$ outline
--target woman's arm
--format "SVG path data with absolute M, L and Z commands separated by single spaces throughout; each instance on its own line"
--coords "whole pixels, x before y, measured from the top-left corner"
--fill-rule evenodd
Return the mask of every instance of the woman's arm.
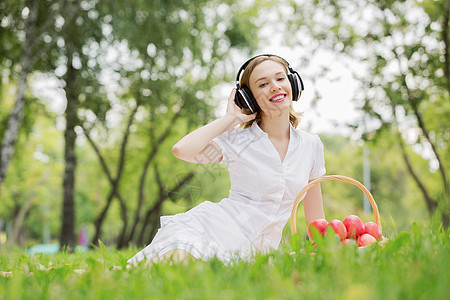
M 325 219 L 323 207 L 323 202 L 321 190 L 319 182 L 309 189 L 304 199 L 302 200 L 306 219 L 306 224 L 309 225 L 313 221 L 319 219 Z
M 224 116 L 192 132 L 185 136 L 177 143 L 173 146 L 172 151 L 176 157 L 189 162 L 198 163 L 220 162 L 222 158 L 222 153 L 218 145 L 211 141 L 216 137 L 224 132 L 229 130 L 241 123 L 243 123 L 255 118 L 257 114 L 249 115 L 243 114 L 238 106 L 234 103 L 235 89 L 233 89 L 228 99 L 227 112 Z

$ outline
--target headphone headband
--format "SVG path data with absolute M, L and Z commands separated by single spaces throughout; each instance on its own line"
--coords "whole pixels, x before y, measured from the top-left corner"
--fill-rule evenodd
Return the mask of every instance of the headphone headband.
M 259 57 L 263 56 L 272 57 L 276 57 L 280 59 L 285 62 L 288 67 L 289 72 L 298 74 L 296 71 L 291 68 L 289 63 L 283 58 L 277 55 L 271 54 L 259 54 L 247 60 L 240 68 L 237 73 L 236 79 L 237 89 L 239 88 L 240 80 L 240 76 L 241 74 L 250 63 L 253 60 Z

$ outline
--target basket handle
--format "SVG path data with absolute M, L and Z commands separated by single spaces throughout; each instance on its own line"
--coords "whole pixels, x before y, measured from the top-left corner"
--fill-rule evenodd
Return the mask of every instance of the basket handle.
M 373 197 L 368 189 L 358 181 L 352 178 L 340 175 L 328 175 L 322 176 L 317 178 L 313 180 L 300 191 L 295 200 L 291 214 L 291 230 L 292 234 L 297 234 L 296 225 L 296 214 L 299 203 L 305 193 L 313 186 L 318 183 L 326 181 L 334 180 L 338 180 L 351 183 L 356 186 L 363 191 L 369 200 L 372 207 L 375 218 L 375 222 L 379 227 L 381 231 L 382 228 L 378 208 L 375 202 Z

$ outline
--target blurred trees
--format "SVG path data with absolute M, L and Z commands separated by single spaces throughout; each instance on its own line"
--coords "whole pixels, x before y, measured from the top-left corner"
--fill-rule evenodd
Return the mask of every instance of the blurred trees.
M 225 1 L 161 1 L 151 2 L 83 1 L 79 2 L 47 0 L 15 3 L 3 3 L 2 18 L 2 53 L 6 54 L 1 66 L 9 73 L 3 75 L 8 83 L 2 87 L 17 83 L 19 93 L 13 107 L 19 106 L 19 117 L 8 117 L 15 120 L 14 127 L 18 130 L 21 124 L 20 115 L 29 105 L 25 97 L 26 83 L 16 79 L 13 65 L 20 61 L 18 47 L 33 60 L 25 70 L 24 78 L 37 70 L 56 81 L 66 100 L 64 130 L 65 159 L 64 163 L 62 215 L 55 212 L 57 204 L 48 209 L 62 217 L 60 245 L 73 247 L 75 242 L 74 230 L 80 221 L 90 227 L 94 242 L 103 237 L 102 228 L 109 215 L 119 219 L 113 222 L 121 227 L 109 232 L 108 240 L 113 235 L 118 246 L 122 247 L 132 241 L 142 244 L 148 243 L 156 232 L 164 200 L 171 199 L 185 209 L 194 202 L 180 204 L 180 196 L 187 194 L 181 189 L 200 171 L 183 167 L 171 157 L 171 147 L 184 133 L 212 119 L 214 106 L 212 88 L 230 78 L 233 48 L 243 51 L 257 46 L 256 27 L 252 22 L 252 8 Z M 89 185 L 103 186 L 103 190 L 90 199 L 83 183 L 84 170 L 77 171 L 77 162 L 93 164 L 92 159 L 88 160 L 76 152 L 76 144 L 86 146 L 87 140 L 97 159 L 95 175 L 87 181 Z M 1 196 L 23 207 L 23 211 L 17 210 L 17 224 L 26 222 L 25 213 L 30 211 L 32 200 L 19 200 L 22 196 L 10 194 L 11 182 L 3 189 Z M 4 134 L 2 141 L 10 146 L 8 151 L 14 150 L 14 144 L 6 138 L 11 126 L 4 122 L 1 129 Z M 40 42 L 44 39 L 44 50 L 35 55 L 29 45 Z M 5 93 L 7 101 L 2 101 L 2 112 L 12 104 Z M 202 189 L 198 184 L 187 190 L 189 194 Z M 36 123 L 27 128 L 31 132 L 36 131 L 41 125 Z M 114 198 L 118 200 L 119 208 L 111 213 Z M 75 214 L 75 207 L 81 211 L 80 217 Z M 47 118 L 56 117 L 46 110 Z M 87 213 L 85 206 L 96 211 Z M 11 174 L 11 180 L 20 179 Z M 197 201 L 199 195 L 194 195 L 193 201 Z M 82 199 L 84 207 L 77 204 Z M 23 145 L 30 144 L 23 139 Z
M 279 9 L 287 26 L 285 42 L 291 45 L 302 44 L 314 54 L 323 48 L 342 59 L 356 59 L 362 67 L 353 71 L 362 86 L 354 99 L 365 113 L 365 119 L 354 125 L 356 131 L 371 148 L 372 172 L 372 190 L 384 221 L 407 210 L 409 216 L 400 218 L 397 225 L 404 228 L 413 220 L 425 217 L 419 209 L 438 210 L 448 217 L 449 117 L 448 1 L 337 1 L 277 2 L 257 0 L 249 6 L 233 1 L 200 0 L 194 1 L 135 1 L 127 2 L 86 0 L 79 2 L 66 0 L 16 1 L 5 0 L 0 3 L 0 138 L 2 143 L 0 169 L 5 170 L 0 181 L 0 217 L 10 224 L 10 241 L 23 243 L 25 237 L 48 241 L 50 234 L 59 236 L 61 245 L 74 246 L 76 229 L 87 226 L 93 244 L 100 240 L 119 247 L 148 244 L 158 228 L 160 214 L 182 212 L 204 200 L 217 201 L 226 196 L 230 187 L 225 166 L 189 164 L 176 159 L 171 154 L 171 146 L 188 132 L 214 118 L 217 96 L 223 82 L 232 82 L 238 66 L 234 62 L 241 54 L 245 58 L 258 47 L 259 34 L 272 25 L 264 23 L 265 10 Z M 327 171 L 360 179 L 362 173 L 361 146 L 352 139 L 323 135 L 326 152 Z M 362 213 L 361 193 L 340 183 L 323 184 L 327 216 L 344 217 L 349 213 Z M 53 83 L 51 94 L 41 94 L 44 84 Z M 320 71 L 306 75 L 309 79 L 326 74 L 325 66 Z M 419 192 L 426 201 L 418 203 Z
M 0 147 L 0 188 L 15 150 L 15 146 L 24 115 L 24 108 L 26 104 L 25 92 L 27 87 L 28 76 L 35 68 L 36 63 L 43 58 L 46 54 L 54 45 L 56 41 L 56 37 L 64 28 L 65 21 L 61 16 L 62 12 L 70 6 L 70 1 L 2 1 L 0 17 L 2 21 L 1 32 L 2 37 L 1 42 L 2 66 L 9 66 L 9 71 L 13 70 L 12 77 L 17 79 L 17 84 L 14 105 L 6 120 L 6 125 L 2 131 L 2 137 Z M 73 13 L 65 13 L 69 21 L 73 17 Z
M 353 69 L 354 75 L 361 84 L 359 92 L 355 95 L 355 99 L 365 114 L 360 123 L 353 126 L 365 141 L 374 141 L 381 139 L 392 140 L 396 148 L 417 188 L 421 194 L 431 215 L 437 213 L 441 215 L 444 226 L 448 227 L 450 208 L 449 170 L 450 104 L 449 12 L 449 0 L 433 1 L 429 0 L 419 1 L 408 0 L 396 1 L 341 1 L 314 1 L 300 4 L 295 1 L 288 1 L 292 11 L 289 22 L 289 36 L 291 40 L 303 42 L 305 32 L 312 37 L 316 49 L 322 48 L 331 51 L 344 59 L 349 58 L 360 62 L 358 70 Z M 390 176 L 387 172 L 379 176 Z
M 75 232 L 76 228 L 75 217 L 76 210 L 75 203 L 76 175 L 77 158 L 76 151 L 76 143 L 77 137 L 76 128 L 80 126 L 79 111 L 84 108 L 101 111 L 109 107 L 107 98 L 102 92 L 102 84 L 98 75 L 101 70 L 95 62 L 95 58 L 82 52 L 86 47 L 90 47 L 93 43 L 98 44 L 103 40 L 101 17 L 95 7 L 95 2 L 84 2 L 72 6 L 71 14 L 73 18 L 68 18 L 66 28 L 60 37 L 62 41 L 58 50 L 54 53 L 52 61 L 54 68 L 60 67 L 66 70 L 59 77 L 63 82 L 66 101 L 64 139 L 64 157 L 63 196 L 60 242 L 61 247 L 68 247 L 73 250 L 77 241 Z M 80 101 L 87 97 L 90 101 Z
M 102 226 L 114 198 L 119 201 L 122 226 L 117 242 L 118 247 L 126 246 L 132 241 L 140 245 L 148 243 L 156 233 L 159 223 L 163 202 L 168 199 L 170 194 L 179 192 L 194 176 L 194 171 L 187 172 L 171 185 L 164 183 L 171 179 L 171 163 L 167 163 L 166 156 L 171 157 L 171 146 L 176 140 L 174 133 L 179 139 L 179 127 L 184 128 L 184 133 L 206 122 L 212 118 L 211 88 L 222 82 L 227 74 L 227 62 L 230 58 L 230 48 L 235 47 L 244 49 L 255 45 L 257 39 L 241 39 L 237 45 L 232 45 L 234 36 L 246 36 L 257 29 L 251 22 L 239 22 L 243 27 L 233 27 L 234 19 L 244 19 L 247 12 L 246 8 L 224 2 L 206 1 L 182 2 L 184 1 L 138 2 L 133 5 L 111 1 L 105 1 L 98 7 L 100 14 L 106 16 L 113 40 L 107 42 L 119 48 L 119 55 L 129 52 L 129 61 L 120 59 L 112 65 L 112 72 L 119 73 L 121 77 L 118 83 L 123 90 L 116 95 L 120 98 L 116 108 L 128 111 L 122 137 L 117 140 L 118 155 L 115 162 L 107 161 L 92 134 L 108 133 L 108 124 L 96 123 L 96 117 L 92 120 L 85 119 L 82 126 L 87 137 L 97 156 L 110 185 L 108 196 L 95 222 L 94 244 L 102 235 Z M 138 193 L 128 194 L 126 198 L 122 196 L 123 179 L 129 181 L 129 174 L 124 175 L 131 160 L 127 156 L 127 151 L 133 151 L 132 130 L 144 136 L 139 147 L 140 165 L 134 167 L 134 171 L 138 173 L 135 184 Z M 139 115 L 141 120 L 135 120 Z
M 399 228 L 403 230 L 408 229 L 414 221 L 420 223 L 427 219 L 426 205 L 416 190 L 415 184 L 408 176 L 408 172 L 398 154 L 398 150 L 394 146 L 396 142 L 396 136 L 385 134 L 384 136 L 371 143 L 370 151 L 371 169 L 371 192 L 378 206 L 385 235 L 390 237 Z M 342 174 L 356 179 L 363 183 L 363 153 L 365 145 L 344 137 L 327 135 L 320 135 L 326 151 L 326 160 L 327 174 Z M 323 193 L 326 216 L 330 220 L 337 218 L 341 220 L 351 214 L 355 214 L 362 217 L 365 222 L 375 221 L 372 213 L 366 216 L 363 205 L 363 193 L 356 187 L 347 183 L 336 181 L 332 181 L 321 184 Z
M 16 144 L 24 116 L 28 105 L 26 93 L 29 75 L 34 71 L 49 71 L 48 65 L 52 65 L 50 53 L 55 46 L 58 38 L 73 18 L 77 9 L 72 5 L 73 1 L 2 1 L 1 6 L 1 29 L 2 37 L 1 42 L 2 66 L 8 66 L 8 77 L 17 82 L 13 107 L 5 119 L 2 129 L 0 152 L 0 189 L 2 186 L 7 170 L 16 150 Z M 33 198 L 29 198 L 19 209 L 14 222 L 13 231 L 13 242 L 16 238 L 16 233 L 20 226 Z

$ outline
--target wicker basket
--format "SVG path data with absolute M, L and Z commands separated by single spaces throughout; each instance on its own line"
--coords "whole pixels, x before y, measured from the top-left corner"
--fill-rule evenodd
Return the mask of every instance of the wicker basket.
M 326 175 L 328 176 L 323 176 L 313 180 L 300 191 L 295 200 L 293 208 L 291 214 L 291 228 L 292 234 L 296 234 L 297 230 L 296 229 L 296 215 L 298 206 L 304 194 L 313 186 L 321 182 L 333 180 L 338 180 L 350 183 L 356 186 L 363 191 L 368 198 L 371 204 L 375 218 L 375 222 L 379 227 L 381 232 L 382 228 L 378 208 L 375 202 L 373 197 L 369 191 L 366 187 L 356 180 L 345 176 L 337 175 Z

